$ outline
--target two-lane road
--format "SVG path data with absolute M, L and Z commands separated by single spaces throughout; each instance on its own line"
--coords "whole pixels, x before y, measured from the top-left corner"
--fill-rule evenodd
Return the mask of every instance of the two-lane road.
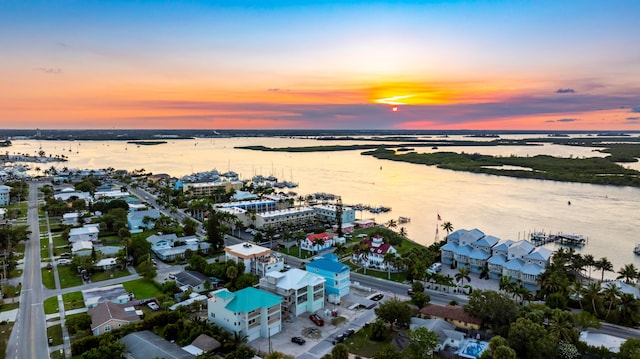
M 49 353 L 45 318 L 43 306 L 43 295 L 42 276 L 40 266 L 40 237 L 38 213 L 38 190 L 37 183 L 30 183 L 27 220 L 31 234 L 29 240 L 25 242 L 25 250 L 24 267 L 19 309 L 15 324 L 8 342 L 6 357 L 10 359 L 38 358 L 49 358 Z

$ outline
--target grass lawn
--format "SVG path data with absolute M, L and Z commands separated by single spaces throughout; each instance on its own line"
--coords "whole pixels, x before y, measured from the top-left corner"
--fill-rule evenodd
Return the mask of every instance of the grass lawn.
M 50 270 L 46 268 L 41 268 L 42 274 L 42 281 L 44 286 L 49 289 L 55 289 L 55 282 L 53 270 Z
M 15 302 L 13 303 L 6 303 L 2 304 L 1 309 L 0 307 L 0 312 L 8 311 L 10 310 L 17 309 L 19 306 L 19 302 Z
M 3 358 L 5 354 L 6 353 L 7 343 L 13 327 L 13 323 L 8 323 L 4 324 L 0 324 L 0 354 Z
M 117 235 L 111 235 L 107 236 L 101 237 L 99 239 L 102 244 L 106 246 L 118 246 L 122 244 L 121 240 L 120 239 Z
M 57 296 L 53 296 L 48 298 L 44 300 L 44 305 L 43 303 L 45 315 L 46 314 L 51 314 L 58 313 L 59 311 Z
M 64 307 L 65 311 L 82 308 L 84 305 L 82 293 L 81 291 L 76 291 L 78 292 L 74 292 L 63 294 L 62 296 L 64 304 Z
M 350 353 L 363 357 L 371 358 L 383 348 L 386 345 L 390 343 L 393 337 L 394 333 L 390 331 L 386 333 L 384 340 L 380 341 L 381 342 L 369 340 L 369 328 L 365 327 L 347 339 L 344 343 L 348 348 Z
M 47 333 L 48 337 L 53 339 L 53 341 L 51 345 L 54 346 L 63 344 L 62 331 L 62 329 L 61 324 L 57 324 L 47 328 Z
M 55 234 L 51 237 L 53 238 L 53 243 L 54 247 L 58 247 L 65 246 L 69 245 L 69 241 L 62 238 L 63 237 L 59 234 Z
M 161 292 L 157 285 L 153 280 L 149 280 L 142 278 L 139 279 L 123 283 L 124 287 L 126 291 L 134 293 L 136 299 L 144 299 L 148 298 L 157 297 Z
M 106 280 L 114 278 L 118 278 L 130 275 L 129 271 L 125 270 L 115 269 L 111 270 L 110 270 L 102 272 L 97 272 L 91 275 L 91 278 L 92 282 L 97 282 Z
M 61 285 L 61 288 L 67 288 L 82 285 L 82 281 L 78 273 L 72 271 L 70 266 L 57 266 Z

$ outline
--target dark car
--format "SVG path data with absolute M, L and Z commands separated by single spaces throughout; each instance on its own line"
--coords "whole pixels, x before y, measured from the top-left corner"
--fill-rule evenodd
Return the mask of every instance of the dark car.
M 322 326 L 324 325 L 324 321 L 320 316 L 316 314 L 312 314 L 311 316 L 310 314 L 310 320 L 315 324 L 318 326 Z
M 414 293 L 413 289 L 409 288 L 407 291 L 407 294 L 410 296 L 414 295 Z
M 354 334 L 355 334 L 355 330 L 353 328 L 349 328 L 351 329 L 347 329 L 344 333 L 343 331 L 343 335 L 346 337 L 349 337 Z
M 299 337 L 292 337 L 291 340 L 294 343 L 301 345 L 305 344 L 306 341 L 303 338 Z
M 382 300 L 381 299 L 385 296 L 381 293 L 380 293 L 378 294 L 377 294 L 371 297 L 371 300 L 376 301 Z
M 334 345 L 335 344 L 340 343 L 344 341 L 346 338 L 347 337 L 343 334 L 339 334 L 335 336 L 332 341 Z

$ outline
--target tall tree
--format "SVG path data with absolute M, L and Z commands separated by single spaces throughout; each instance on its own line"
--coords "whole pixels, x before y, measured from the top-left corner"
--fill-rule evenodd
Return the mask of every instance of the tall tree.
M 392 298 L 380 304 L 374 310 L 378 318 L 391 325 L 392 324 L 402 328 L 406 328 L 409 326 L 411 315 L 411 311 L 407 303 L 397 298 Z
M 602 257 L 600 260 L 596 261 L 595 267 L 602 272 L 601 277 L 601 281 L 604 281 L 604 275 L 605 271 L 608 271 L 613 272 L 614 270 L 613 264 L 605 257 Z
M 460 282 L 460 285 L 463 286 L 464 284 L 464 280 L 467 280 L 469 283 L 471 280 L 470 273 L 470 269 L 467 267 L 460 267 L 455 275 L 455 277 L 456 281 Z
M 434 352 L 438 347 L 440 343 L 439 336 L 434 332 L 430 331 L 423 327 L 421 327 L 414 330 L 407 330 L 407 336 L 409 341 L 409 345 L 403 354 L 407 354 L 406 358 L 413 359 L 427 359 L 434 358 Z
M 634 281 L 640 277 L 640 273 L 639 272 L 636 268 L 634 264 L 625 264 L 617 273 L 620 275 L 616 278 L 619 279 L 624 279 L 625 283 L 630 284 Z
M 447 232 L 447 236 L 452 232 L 454 228 L 451 222 L 447 221 L 442 224 L 442 229 Z
M 209 207 L 208 213 L 207 226 L 207 232 L 208 240 L 211 244 L 214 250 L 219 250 L 223 248 L 224 244 L 224 236 L 222 232 L 217 213 L 212 207 Z

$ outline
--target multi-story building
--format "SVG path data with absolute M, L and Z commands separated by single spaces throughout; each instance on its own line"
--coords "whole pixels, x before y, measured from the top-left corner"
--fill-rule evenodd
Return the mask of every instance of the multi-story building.
M 279 295 L 283 298 L 282 309 L 282 315 L 286 320 L 290 315 L 297 316 L 306 312 L 313 313 L 324 308 L 325 288 L 325 278 L 319 275 L 299 269 L 294 268 L 284 272 L 274 271 L 268 273 L 259 281 L 260 289 Z
M 323 221 L 327 221 L 331 223 L 335 223 L 337 222 L 336 218 L 337 206 L 332 204 L 315 205 L 313 208 L 317 215 L 317 219 Z M 353 223 L 355 220 L 355 211 L 352 207 L 343 206 L 342 211 L 342 224 Z
M 256 228 L 262 228 L 270 226 L 276 228 L 285 224 L 301 225 L 307 223 L 315 221 L 316 217 L 316 213 L 311 207 L 294 207 L 290 208 L 265 212 L 256 214 L 255 222 L 253 223 Z
M 319 252 L 330 248 L 333 244 L 333 237 L 329 236 L 325 231 L 321 233 L 313 234 L 308 234 L 305 240 L 301 241 L 300 246 L 301 249 L 312 252 Z
M 369 252 L 365 253 L 360 252 L 358 253 L 353 253 L 352 260 L 366 267 L 376 268 L 382 270 L 388 270 L 387 266 L 392 266 L 392 264 L 385 262 L 384 257 L 389 253 L 397 255 L 397 251 L 390 243 L 384 243 L 383 236 L 377 235 L 368 240 L 362 240 L 361 243 L 367 246 Z
M 10 195 L 11 187 L 4 185 L 0 185 L 0 206 L 8 206 L 10 201 Z
M 251 341 L 261 337 L 267 338 L 280 332 L 282 328 L 281 321 L 281 308 L 282 298 L 277 295 L 251 287 L 248 287 L 235 292 L 231 292 L 227 289 L 222 289 L 212 292 L 210 297 L 207 302 L 208 306 L 208 319 L 212 322 L 222 327 L 231 332 L 240 334 L 247 337 L 248 341 Z
M 220 191 L 228 192 L 230 189 L 239 190 L 242 186 L 242 182 L 238 181 L 218 181 L 214 182 L 209 182 L 187 183 L 183 183 L 183 192 L 189 194 L 193 196 L 209 196 L 216 193 Z
M 234 245 L 225 247 L 224 250 L 226 253 L 226 259 L 244 263 L 245 267 L 245 273 L 253 273 L 260 276 L 272 271 L 278 271 L 284 269 L 284 259 L 280 253 L 273 253 L 270 249 L 249 243 L 241 243 Z
M 325 278 L 325 289 L 327 296 L 328 302 L 339 304 L 342 298 L 349 294 L 350 284 L 350 267 L 340 262 L 335 254 L 330 253 L 323 256 L 322 258 L 316 259 L 306 264 L 306 271 L 315 274 L 319 275 Z

